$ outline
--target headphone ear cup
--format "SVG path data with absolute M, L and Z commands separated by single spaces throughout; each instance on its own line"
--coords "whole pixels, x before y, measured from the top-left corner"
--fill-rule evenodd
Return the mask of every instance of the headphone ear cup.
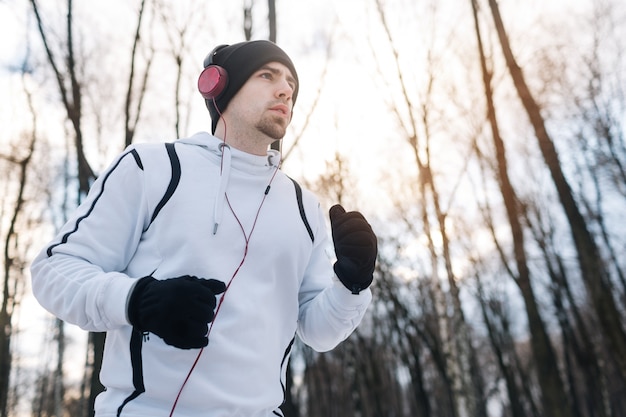
M 228 75 L 226 71 L 223 67 L 216 65 L 208 65 L 201 73 L 198 80 L 198 89 L 203 98 L 207 100 L 212 100 L 217 98 L 224 90 L 228 82 Z

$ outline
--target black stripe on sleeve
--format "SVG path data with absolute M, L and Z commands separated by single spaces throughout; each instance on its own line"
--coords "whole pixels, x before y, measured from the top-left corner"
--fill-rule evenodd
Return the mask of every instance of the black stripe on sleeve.
M 314 241 L 314 235 L 307 218 L 303 203 L 302 190 L 299 184 L 293 178 L 289 177 L 293 183 L 295 188 L 296 196 L 299 209 L 300 215 L 306 228 L 310 238 L 313 243 Z
M 181 173 L 181 168 L 180 161 L 176 152 L 174 143 L 166 143 L 165 145 L 170 161 L 172 175 L 168 186 L 160 202 L 158 203 L 152 216 L 148 227 L 148 229 L 159 213 L 172 196 L 174 193 L 180 181 Z
M 108 180 L 110 176 L 124 159 L 129 155 L 132 155 L 140 169 L 143 170 L 143 166 L 137 152 L 134 149 L 122 155 L 112 168 L 107 172 L 103 180 L 100 192 L 93 201 L 86 214 L 80 217 L 76 220 L 75 227 L 70 231 L 63 235 L 61 241 L 48 247 L 47 252 L 48 257 L 52 256 L 54 248 L 67 242 L 70 236 L 77 231 L 81 222 L 91 214 L 94 209 L 96 204 L 104 192 Z

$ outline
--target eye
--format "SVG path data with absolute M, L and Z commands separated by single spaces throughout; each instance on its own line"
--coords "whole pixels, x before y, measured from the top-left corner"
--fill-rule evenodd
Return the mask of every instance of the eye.
M 262 72 L 260 75 L 260 77 L 270 80 L 274 79 L 273 78 L 273 74 L 270 72 Z

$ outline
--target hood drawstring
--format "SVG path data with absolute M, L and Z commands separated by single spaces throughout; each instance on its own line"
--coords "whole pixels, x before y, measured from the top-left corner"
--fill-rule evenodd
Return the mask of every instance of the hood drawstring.
M 279 168 L 282 162 L 282 155 L 281 153 L 277 151 L 269 150 L 268 153 L 268 163 L 269 165 L 274 167 Z
M 222 142 L 219 144 L 218 148 L 221 152 L 220 180 L 215 199 L 214 214 L 214 219 L 213 234 L 215 235 L 222 218 L 224 204 L 226 197 L 226 190 L 230 175 L 232 154 L 230 146 Z

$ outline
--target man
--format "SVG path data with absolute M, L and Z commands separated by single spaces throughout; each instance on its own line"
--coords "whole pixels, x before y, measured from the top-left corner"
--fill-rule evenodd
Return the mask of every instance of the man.
M 212 135 L 205 132 L 167 144 L 140 144 L 130 146 L 95 182 L 87 198 L 55 238 L 35 259 L 31 268 L 34 295 L 52 314 L 89 331 L 107 332 L 101 377 L 105 390 L 96 400 L 96 417 L 120 416 L 153 417 L 172 415 L 191 417 L 265 417 L 282 415 L 279 407 L 285 398 L 285 371 L 296 334 L 318 352 L 332 349 L 357 327 L 371 299 L 370 286 L 377 253 L 376 237 L 360 212 L 347 212 L 338 204 L 330 209 L 331 228 L 337 261 L 332 265 L 325 251 L 329 244 L 323 214 L 315 197 L 279 170 L 280 154 L 268 145 L 284 136 L 299 89 L 298 77 L 291 59 L 276 45 L 267 41 L 251 41 L 216 48 L 208 57 L 198 83 L 212 117 Z

